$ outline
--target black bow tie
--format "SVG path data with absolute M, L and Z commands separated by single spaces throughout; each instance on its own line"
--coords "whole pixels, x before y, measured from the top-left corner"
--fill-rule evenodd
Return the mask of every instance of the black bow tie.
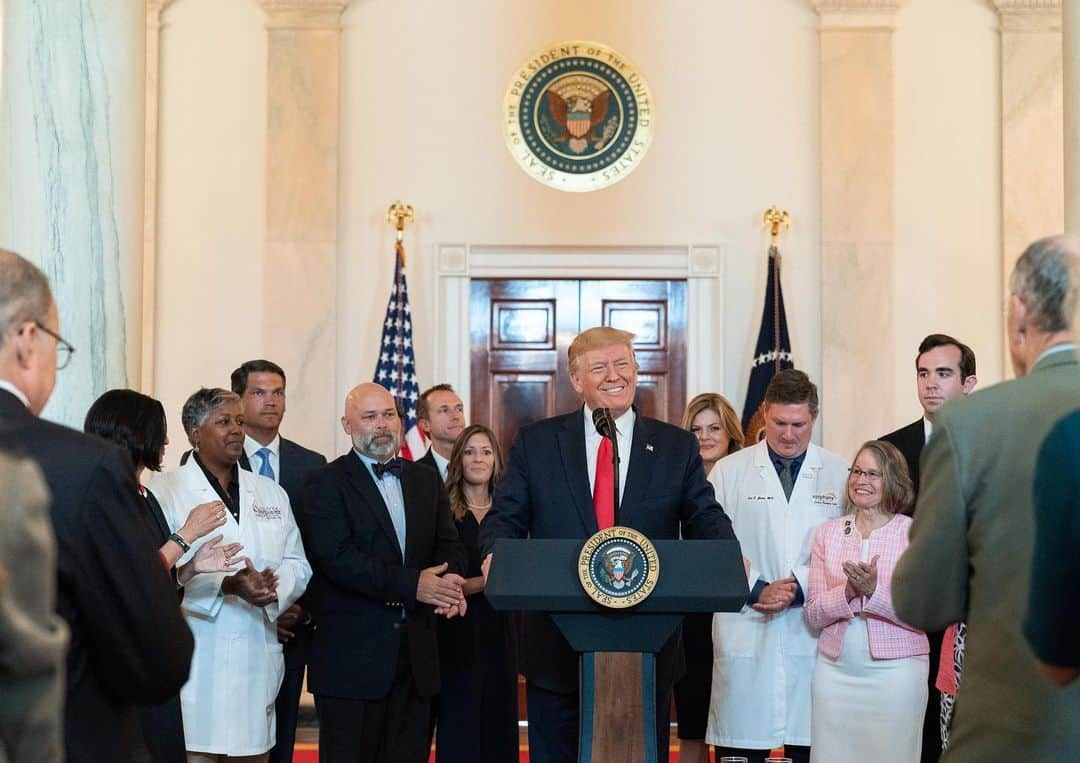
M 373 468 L 376 478 L 381 479 L 384 474 L 388 472 L 400 478 L 403 462 L 402 458 L 394 457 L 384 463 L 375 463 Z

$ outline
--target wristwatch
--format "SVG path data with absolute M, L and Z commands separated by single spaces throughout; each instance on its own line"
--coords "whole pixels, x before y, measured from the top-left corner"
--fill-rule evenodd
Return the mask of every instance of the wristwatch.
M 169 539 L 177 544 L 182 550 L 185 553 L 189 551 L 191 547 L 178 533 L 172 533 L 169 537 Z

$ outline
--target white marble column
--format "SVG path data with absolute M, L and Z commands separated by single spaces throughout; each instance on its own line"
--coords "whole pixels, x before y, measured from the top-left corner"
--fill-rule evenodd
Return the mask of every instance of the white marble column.
M 822 303 L 822 429 L 824 445 L 848 458 L 860 443 L 892 430 L 894 357 L 880 349 L 894 347 L 892 317 L 894 271 L 894 186 L 893 27 L 902 0 L 812 0 L 820 16 Z
M 1064 192 L 1064 229 L 1071 233 L 1080 233 L 1080 0 L 1063 0 L 1063 58 Z
M 264 266 L 262 327 L 266 357 L 282 365 L 288 377 L 288 436 L 326 454 L 334 453 L 340 402 L 336 384 L 337 352 L 337 290 L 340 40 L 340 17 L 349 0 L 259 0 L 267 15 L 268 43 L 268 76 L 266 202 L 266 246 Z
M 145 14 L 143 0 L 4 0 L 3 101 L 0 123 L 3 173 L 0 182 L 0 245 L 16 250 L 41 266 L 50 278 L 60 310 L 62 334 L 77 350 L 69 367 L 60 372 L 57 387 L 45 415 L 78 427 L 93 399 L 108 387 L 125 386 L 138 377 L 143 193 L 143 93 Z

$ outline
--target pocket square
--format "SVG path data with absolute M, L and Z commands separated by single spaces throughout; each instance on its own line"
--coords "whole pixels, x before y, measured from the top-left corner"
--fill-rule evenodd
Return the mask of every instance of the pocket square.
M 646 443 L 645 448 L 645 450 L 650 452 L 654 451 L 654 448 L 652 444 L 648 443 Z

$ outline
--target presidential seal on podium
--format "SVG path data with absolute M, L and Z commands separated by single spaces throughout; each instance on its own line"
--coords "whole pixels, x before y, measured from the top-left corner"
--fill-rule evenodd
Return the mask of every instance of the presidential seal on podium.
M 660 568 L 658 555 L 652 543 L 642 534 L 630 528 L 615 526 L 596 533 L 587 540 L 580 553 L 578 563 L 579 579 L 587 595 L 598 603 L 606 607 L 620 609 L 632 607 L 646 599 L 653 591 L 659 578 Z
M 559 190 L 582 192 L 601 189 L 626 177 L 641 161 L 652 139 L 653 109 L 651 93 L 643 75 L 626 57 L 597 42 L 574 41 L 555 44 L 529 58 L 513 76 L 504 100 L 504 130 L 509 150 L 522 169 L 536 180 Z

